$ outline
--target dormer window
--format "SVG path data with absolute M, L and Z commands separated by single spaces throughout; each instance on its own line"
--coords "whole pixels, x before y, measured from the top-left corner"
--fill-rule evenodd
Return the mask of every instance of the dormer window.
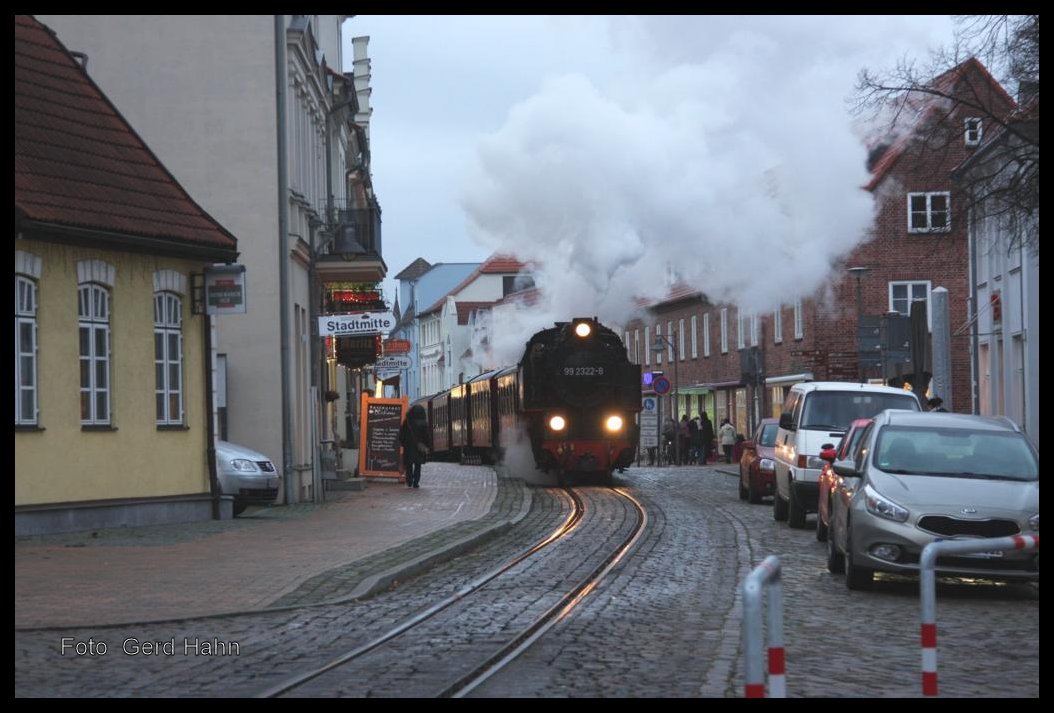
M 979 118 L 967 118 L 964 122 L 965 146 L 978 146 L 982 138 L 982 120 Z

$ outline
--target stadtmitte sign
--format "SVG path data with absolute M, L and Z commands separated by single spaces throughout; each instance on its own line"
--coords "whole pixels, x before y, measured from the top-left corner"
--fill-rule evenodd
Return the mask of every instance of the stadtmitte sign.
M 319 316 L 319 335 L 323 337 L 356 336 L 382 333 L 391 331 L 395 327 L 396 321 L 392 312 L 363 312 L 349 314 Z

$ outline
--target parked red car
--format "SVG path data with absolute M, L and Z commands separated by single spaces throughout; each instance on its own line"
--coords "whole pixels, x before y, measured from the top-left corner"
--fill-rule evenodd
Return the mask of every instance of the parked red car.
M 830 514 L 830 501 L 832 489 L 836 488 L 841 479 L 834 471 L 833 466 L 834 461 L 848 458 L 855 449 L 867 425 L 871 423 L 872 419 L 856 419 L 851 423 L 850 427 L 836 447 L 831 444 L 825 444 L 820 453 L 820 458 L 826 461 L 821 470 L 819 478 L 819 488 L 816 527 L 816 537 L 818 541 L 823 542 L 827 540 L 829 528 Z
M 742 443 L 742 455 L 739 461 L 740 474 L 739 497 L 754 504 L 761 503 L 762 496 L 774 494 L 775 485 L 775 459 L 774 450 L 779 424 L 776 418 L 764 418 L 760 423 L 752 439 Z

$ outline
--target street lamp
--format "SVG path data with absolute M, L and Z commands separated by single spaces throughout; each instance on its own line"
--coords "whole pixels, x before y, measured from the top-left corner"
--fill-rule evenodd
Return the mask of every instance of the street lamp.
M 651 350 L 658 356 L 665 348 L 670 349 L 674 355 L 672 360 L 674 365 L 674 381 L 673 388 L 674 418 L 675 426 L 679 427 L 676 417 L 678 388 L 679 388 L 678 365 L 677 363 L 679 354 L 671 341 L 666 337 L 660 334 L 655 334 L 656 341 Z M 680 465 L 679 429 L 678 429 L 674 438 L 676 463 Z M 662 432 L 662 423 L 660 423 L 660 435 Z
M 856 302 L 857 324 L 857 345 L 858 367 L 858 378 L 860 383 L 864 383 L 862 353 L 861 345 L 862 317 L 862 301 L 861 278 L 872 269 L 865 267 L 851 267 L 846 270 L 856 278 Z

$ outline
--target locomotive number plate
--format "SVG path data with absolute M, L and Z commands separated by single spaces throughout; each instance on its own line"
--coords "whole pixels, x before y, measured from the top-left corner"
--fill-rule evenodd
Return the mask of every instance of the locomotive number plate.
M 604 376 L 604 367 L 564 367 L 562 372 L 564 376 Z

